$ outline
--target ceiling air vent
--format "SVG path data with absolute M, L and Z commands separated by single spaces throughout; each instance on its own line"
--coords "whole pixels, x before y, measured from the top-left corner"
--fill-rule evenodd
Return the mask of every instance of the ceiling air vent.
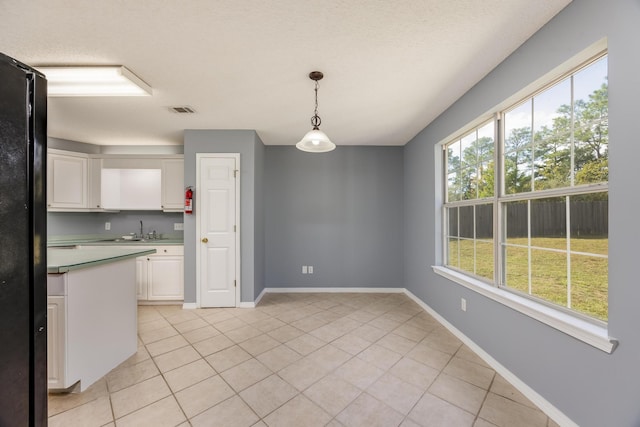
M 195 113 L 195 111 L 192 107 L 186 106 L 173 106 L 168 108 L 174 113 L 181 114 L 191 114 Z

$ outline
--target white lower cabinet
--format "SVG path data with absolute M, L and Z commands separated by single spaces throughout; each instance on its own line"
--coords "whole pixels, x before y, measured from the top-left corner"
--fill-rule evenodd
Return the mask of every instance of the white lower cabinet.
M 47 301 L 47 358 L 48 388 L 61 389 L 66 387 L 65 380 L 65 350 L 66 346 L 65 327 L 65 296 L 48 296 Z
M 137 305 L 134 286 L 135 259 L 121 259 L 112 262 L 70 270 L 64 273 L 48 273 L 47 278 L 47 352 L 48 387 L 51 390 L 68 390 L 83 391 L 134 354 L 137 348 Z
M 143 301 L 175 301 L 184 299 L 184 257 L 183 246 L 160 246 L 151 248 L 156 249 L 155 254 L 137 258 L 136 280 L 137 286 L 138 300 Z
M 137 300 L 147 300 L 147 257 L 136 257 L 136 278 Z

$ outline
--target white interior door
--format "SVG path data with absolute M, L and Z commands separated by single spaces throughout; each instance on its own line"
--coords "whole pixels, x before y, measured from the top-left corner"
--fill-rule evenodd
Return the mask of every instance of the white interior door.
M 196 190 L 196 212 L 198 224 L 199 242 L 198 270 L 199 274 L 199 307 L 236 307 L 236 286 L 238 286 L 237 267 L 237 184 L 236 172 L 239 161 L 239 154 L 232 157 L 215 155 L 198 155 L 198 186 Z

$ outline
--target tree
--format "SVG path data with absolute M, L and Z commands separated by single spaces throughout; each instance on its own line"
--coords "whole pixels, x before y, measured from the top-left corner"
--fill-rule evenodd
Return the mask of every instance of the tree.
M 541 130 L 537 132 L 535 138 L 536 144 L 536 153 L 534 165 L 535 169 L 535 189 L 539 190 L 556 188 L 570 185 L 571 173 L 570 121 L 566 121 L 566 117 L 561 116 L 555 118 L 552 128 L 544 126 Z M 559 112 L 566 106 L 559 108 Z
M 575 135 L 575 169 L 578 172 L 592 162 L 598 163 L 596 168 L 602 168 L 602 161 L 608 158 L 608 85 L 604 82 L 601 87 L 589 95 L 589 101 L 579 100 L 575 102 L 575 110 L 576 124 L 574 133 Z M 608 180 L 608 166 L 601 171 L 607 171 L 607 174 L 600 174 L 593 177 L 599 180 L 590 182 L 600 182 Z
M 490 177 L 491 183 L 489 188 L 486 175 L 489 164 L 493 165 L 494 159 L 494 139 L 489 137 L 482 137 L 474 140 L 462 153 L 463 163 L 463 168 L 460 174 L 462 198 L 466 200 L 479 198 L 493 196 L 493 175 Z
M 495 175 L 495 162 L 491 161 L 490 163 L 482 165 L 480 171 L 478 182 L 478 198 L 485 198 L 494 196 Z
M 571 106 L 563 105 L 559 107 L 551 128 L 544 127 L 536 133 L 535 188 L 539 190 L 568 186 L 571 182 L 571 135 L 573 129 L 573 161 L 574 181 L 575 185 L 598 182 L 606 182 L 608 178 L 608 113 L 608 85 L 604 83 L 590 95 L 588 100 L 575 100 L 573 110 L 573 116 Z
M 448 201 L 477 199 L 479 197 L 488 197 L 493 196 L 493 174 L 494 152 L 494 139 L 489 137 L 482 137 L 473 140 L 469 145 L 465 147 L 462 153 L 459 152 L 461 146 L 460 141 L 449 145 L 447 149 L 448 179 Z M 489 177 L 484 176 L 487 173 L 491 173 Z M 488 177 L 490 184 L 486 181 Z
M 530 165 L 532 160 L 531 131 L 531 127 L 514 128 L 505 141 L 505 191 L 509 194 L 518 193 L 531 190 L 531 169 Z
M 576 184 L 583 184 L 600 182 L 604 182 L 608 180 L 608 158 L 602 158 L 587 163 L 576 173 L 575 178 Z

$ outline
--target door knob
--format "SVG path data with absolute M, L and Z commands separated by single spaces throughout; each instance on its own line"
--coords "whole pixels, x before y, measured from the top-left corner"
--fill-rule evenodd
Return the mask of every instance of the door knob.
M 207 243 L 208 242 L 208 238 L 204 237 L 206 238 L 202 238 L 202 242 L 204 243 Z

